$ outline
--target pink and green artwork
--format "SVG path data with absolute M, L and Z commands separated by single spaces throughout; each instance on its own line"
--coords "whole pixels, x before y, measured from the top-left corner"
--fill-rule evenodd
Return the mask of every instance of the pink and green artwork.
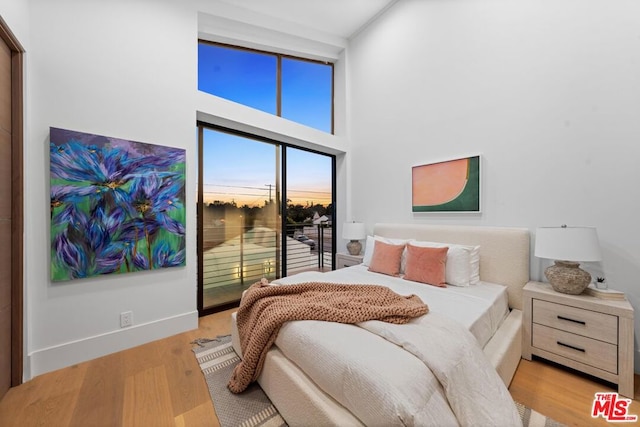
M 107 274 L 124 273 L 185 265 L 185 150 L 56 128 L 50 130 L 51 265 L 51 277 L 54 282 Z
M 412 212 L 480 212 L 480 155 L 416 166 L 412 167 Z

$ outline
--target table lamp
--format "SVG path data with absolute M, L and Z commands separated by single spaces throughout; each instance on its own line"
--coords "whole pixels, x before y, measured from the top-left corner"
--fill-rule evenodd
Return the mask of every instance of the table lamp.
M 563 293 L 576 295 L 581 293 L 587 288 L 591 281 L 591 274 L 579 268 L 580 262 L 601 261 L 601 256 L 597 233 L 595 227 L 570 227 L 563 225 L 559 227 L 539 227 L 536 232 L 535 253 L 536 257 L 556 260 L 554 264 L 545 270 L 545 276 L 555 291 Z
M 363 223 L 353 222 L 348 223 L 344 223 L 342 237 L 351 241 L 347 245 L 347 249 L 350 255 L 357 255 L 361 253 L 362 246 L 359 240 L 364 239 L 366 235 L 365 227 Z

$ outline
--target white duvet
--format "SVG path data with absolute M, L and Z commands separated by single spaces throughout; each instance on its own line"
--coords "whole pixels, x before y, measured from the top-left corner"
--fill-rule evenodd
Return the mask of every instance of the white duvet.
M 395 325 L 377 321 L 369 321 L 354 325 L 315 321 L 298 321 L 286 323 L 281 329 L 275 344 L 285 356 L 302 369 L 312 381 L 368 426 L 446 426 L 450 425 L 513 426 L 521 424 L 517 410 L 504 384 L 482 351 L 477 338 L 469 331 L 476 316 L 466 316 L 471 325 L 465 325 L 440 312 L 455 309 L 456 293 L 464 293 L 452 288 L 441 289 L 390 278 L 390 287 L 400 294 L 417 293 L 430 308 L 430 313 L 405 325 Z M 365 273 L 366 268 L 354 267 L 335 271 L 340 274 L 304 273 L 278 280 L 279 285 L 315 281 L 345 283 L 345 274 L 354 276 L 348 283 L 373 284 L 370 273 Z M 468 290 L 471 299 L 475 298 L 479 290 Z M 431 299 L 439 300 L 434 311 Z M 449 301 L 443 310 L 441 300 Z

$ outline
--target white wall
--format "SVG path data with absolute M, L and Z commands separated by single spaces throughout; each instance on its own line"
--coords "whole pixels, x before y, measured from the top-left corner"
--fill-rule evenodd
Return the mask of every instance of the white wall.
M 26 2 L 18 0 L 4 0 L 0 6 L 0 15 L 7 24 L 13 33 L 20 42 L 24 49 L 28 44 L 28 8 Z
M 196 188 L 197 158 L 195 125 L 198 119 L 274 137 L 341 156 L 346 144 L 344 137 L 328 135 L 221 99 L 208 99 L 197 91 L 197 42 L 199 31 L 198 12 L 213 14 L 224 4 L 211 0 L 174 1 L 170 0 L 8 0 L 0 4 L 0 12 L 26 48 L 25 113 L 25 379 L 56 369 L 197 327 Z M 187 267 L 53 283 L 49 279 L 49 126 L 186 149 L 187 167 L 186 215 Z M 118 320 L 122 311 L 133 311 L 134 327 L 121 329 Z M 308 37 L 303 28 L 296 27 L 296 44 Z M 338 179 L 343 182 L 345 170 L 341 167 Z M 281 44 L 286 47 L 286 42 L 280 33 Z M 209 31 L 216 32 L 215 24 Z
M 27 53 L 27 137 L 25 141 L 25 243 L 26 251 L 25 296 L 27 303 L 27 340 L 29 372 L 24 372 L 27 378 L 51 370 L 197 327 L 196 293 L 195 150 L 195 123 L 194 94 L 196 86 L 196 14 L 172 1 L 62 1 L 34 0 L 29 3 L 30 42 Z M 50 126 L 187 149 L 186 201 L 187 267 L 53 283 L 49 280 L 49 178 L 48 138 Z M 133 311 L 134 327 L 120 330 L 119 317 L 122 311 Z
M 636 218 L 640 208 L 637 185 L 640 180 L 640 77 L 640 32 L 637 22 L 640 4 L 633 0 L 553 0 L 465 0 L 443 1 L 401 0 L 350 44 L 349 55 L 352 205 L 353 217 L 366 223 L 370 231 L 375 222 L 424 222 L 529 227 L 533 232 L 538 225 L 596 225 L 605 260 L 584 266 L 594 274 L 606 275 L 611 287 L 625 291 L 637 314 L 640 310 L 640 226 Z M 483 205 L 481 214 L 411 214 L 411 165 L 478 153 L 482 154 Z M 549 264 L 532 257 L 532 279 L 543 279 L 543 269 Z M 636 351 L 635 368 L 640 373 L 640 358 Z M 635 329 L 640 332 L 640 315 L 636 315 Z
M 0 5 L 0 12 L 27 49 L 25 156 L 25 321 L 27 378 L 46 371 L 196 327 L 195 119 L 206 117 L 283 136 L 335 153 L 347 150 L 345 136 L 352 139 L 352 152 L 339 156 L 339 201 L 346 200 L 349 219 L 365 221 L 369 227 L 378 221 L 464 223 L 534 227 L 564 223 L 598 226 L 605 260 L 587 268 L 606 274 L 612 286 L 625 291 L 636 310 L 640 309 L 639 293 L 633 280 L 640 275 L 639 227 L 632 221 L 640 203 L 632 190 L 640 175 L 635 165 L 640 149 L 634 142 L 640 134 L 639 109 L 640 36 L 632 19 L 640 10 L 633 0 L 558 0 L 552 3 L 535 0 L 460 0 L 440 2 L 402 0 L 352 42 L 346 60 L 347 121 L 336 137 L 328 138 L 283 121 L 278 123 L 257 113 L 202 100 L 196 91 L 198 12 L 216 13 L 211 2 L 63 0 L 7 0 Z M 48 126 L 59 127 L 187 149 L 187 267 L 55 284 L 49 280 L 48 173 Z M 483 213 L 478 215 L 412 214 L 410 204 L 410 166 L 426 162 L 475 153 L 483 154 Z M 119 329 L 119 313 L 133 310 L 135 328 Z M 532 277 L 540 280 L 544 264 L 533 258 Z M 345 218 L 345 210 L 338 213 L 339 226 Z

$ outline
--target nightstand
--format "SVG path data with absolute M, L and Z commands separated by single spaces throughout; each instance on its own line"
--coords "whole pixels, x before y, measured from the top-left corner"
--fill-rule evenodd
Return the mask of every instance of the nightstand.
M 352 255 L 345 253 L 336 253 L 336 269 L 339 269 L 356 265 L 362 263 L 363 259 L 363 255 Z
M 537 282 L 529 282 L 523 289 L 523 358 L 531 360 L 534 355 L 600 378 L 618 385 L 619 394 L 634 399 L 634 357 L 633 353 L 634 321 L 634 309 L 627 300 L 607 300 L 583 294 L 573 295 L 559 293 L 553 290 L 549 284 Z

